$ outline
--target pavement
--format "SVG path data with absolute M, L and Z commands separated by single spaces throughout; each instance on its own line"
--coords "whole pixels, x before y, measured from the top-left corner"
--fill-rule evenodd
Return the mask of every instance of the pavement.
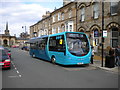
M 99 56 L 95 55 L 94 57 L 93 64 L 90 64 L 91 66 L 100 68 L 101 69 L 102 69 L 116 73 L 120 72 L 119 70 L 119 66 L 116 66 L 112 68 L 105 67 L 105 58 L 103 58 L 103 68 L 102 65 L 102 60 L 101 56 Z

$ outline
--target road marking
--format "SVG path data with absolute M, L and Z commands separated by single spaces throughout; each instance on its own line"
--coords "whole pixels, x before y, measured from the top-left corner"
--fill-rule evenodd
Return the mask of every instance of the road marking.
M 14 78 L 19 77 L 17 76 L 9 76 L 7 77 Z
M 16 72 L 19 74 L 19 71 Z
M 18 76 L 21 77 L 21 75 Z
M 19 76 L 7 76 L 11 78 L 17 77 L 21 77 L 21 76 L 18 70 L 12 60 L 11 62 L 12 64 L 18 75 Z

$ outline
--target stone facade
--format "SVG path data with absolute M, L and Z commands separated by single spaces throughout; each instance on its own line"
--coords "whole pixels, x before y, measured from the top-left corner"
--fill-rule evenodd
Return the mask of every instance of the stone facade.
M 67 4 L 60 8 L 51 13 L 52 21 L 52 34 L 58 33 L 66 31 L 70 31 L 73 32 L 74 31 L 75 33 L 76 29 L 76 3 L 74 2 L 70 2 L 72 3 Z
M 77 5 L 78 9 L 77 7 L 77 29 L 78 31 L 82 31 L 88 34 L 89 37 L 92 45 L 95 46 L 100 47 L 101 40 L 102 28 L 102 2 L 95 2 L 97 3 L 93 2 L 92 4 L 92 2 L 82 3 L 84 2 L 80 3 L 80 1 Z M 118 21 L 119 16 L 120 18 L 120 13 L 116 12 L 116 13 L 111 14 L 111 2 L 104 2 L 104 30 L 108 31 L 107 32 L 107 36 L 104 41 L 105 42 L 104 44 L 104 48 L 108 47 L 109 46 L 116 48 L 114 47 L 119 44 L 120 46 L 120 25 Z M 85 10 L 85 16 L 84 14 L 85 20 L 83 21 L 81 21 L 81 15 L 80 17 L 81 13 L 83 7 Z M 95 32 L 98 32 L 98 36 L 95 36 Z M 116 36 L 111 34 L 117 34 Z M 94 10 L 94 8 L 96 9 L 97 7 L 97 10 Z M 96 15 L 95 17 L 95 13 L 96 11 Z
M 47 35 L 52 34 L 51 31 L 51 16 L 49 11 L 48 11 L 45 13 L 47 14 L 42 16 L 42 20 L 39 21 L 35 24 L 31 26 L 30 27 L 30 38 L 35 37 L 37 37 L 43 35 Z
M 8 21 L 6 24 L 6 29 L 4 34 L 0 34 L 0 46 L 11 46 L 15 44 L 16 42 L 16 37 L 15 36 L 11 36 L 8 29 Z
M 63 7 L 60 8 L 55 10 L 51 13 L 35 24 L 31 26 L 30 27 L 30 34 L 31 38 L 35 36 L 36 33 L 36 36 L 46 35 L 53 34 L 66 31 L 81 32 L 85 32 L 88 36 L 90 39 L 91 44 L 97 48 L 101 48 L 102 27 L 102 2 L 70 2 L 68 3 L 64 3 Z M 104 48 L 106 48 L 109 46 L 114 47 L 115 49 L 116 45 L 120 44 L 120 22 L 117 20 L 120 20 L 120 10 L 118 10 L 115 8 L 118 7 L 118 9 L 120 9 L 120 1 L 119 3 L 117 2 L 113 3 L 109 2 L 104 2 L 104 25 L 103 29 L 107 32 L 107 37 L 105 37 L 104 42 Z M 70 0 L 66 0 L 68 1 Z
M 23 45 L 24 45 L 26 41 L 27 43 L 30 37 L 28 33 L 27 32 L 25 33 L 23 32 L 21 33 L 19 38 L 17 37 L 15 36 L 17 35 L 11 36 L 8 29 L 8 23 L 6 23 L 6 31 L 5 29 L 4 34 L 0 34 L 0 46 L 6 46 L 10 47 L 14 45 L 19 46 L 22 44 Z
M 30 27 L 30 36 L 31 38 L 37 36 L 46 35 L 53 34 L 65 31 L 74 31 L 75 33 L 76 29 L 76 24 L 77 26 L 76 21 L 76 4 L 77 6 L 76 2 L 71 2 L 69 3 L 58 9 L 57 9 L 51 13 L 49 14 L 48 15 L 47 11 L 45 16 L 44 14 L 42 20 L 38 21 L 38 22 L 31 26 Z

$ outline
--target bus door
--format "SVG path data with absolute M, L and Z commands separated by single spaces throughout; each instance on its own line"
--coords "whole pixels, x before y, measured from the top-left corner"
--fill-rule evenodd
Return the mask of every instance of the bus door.
M 35 46 L 36 46 L 35 51 L 35 56 L 38 57 L 39 57 L 39 53 L 38 46 L 38 41 L 36 41 Z
M 47 55 L 46 50 L 47 38 L 48 37 L 44 38 L 41 38 L 39 42 L 39 57 L 43 59 L 47 59 L 47 57 L 46 53 Z
M 65 47 L 64 35 L 60 35 L 56 36 L 50 37 L 49 46 L 49 50 L 51 55 L 54 55 L 56 59 L 58 62 L 62 62 L 62 61 L 65 57 L 66 54 Z

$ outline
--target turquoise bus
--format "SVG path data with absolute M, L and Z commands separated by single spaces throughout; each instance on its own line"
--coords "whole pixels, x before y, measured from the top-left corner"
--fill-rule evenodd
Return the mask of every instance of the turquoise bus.
M 44 60 L 51 61 L 52 63 L 56 63 L 64 65 L 75 65 L 88 64 L 90 63 L 91 55 L 91 48 L 89 40 L 86 34 L 81 32 L 61 32 L 63 33 L 59 33 L 51 35 L 47 35 L 39 37 L 35 37 L 30 39 L 30 48 L 29 52 L 32 57 L 36 57 Z

